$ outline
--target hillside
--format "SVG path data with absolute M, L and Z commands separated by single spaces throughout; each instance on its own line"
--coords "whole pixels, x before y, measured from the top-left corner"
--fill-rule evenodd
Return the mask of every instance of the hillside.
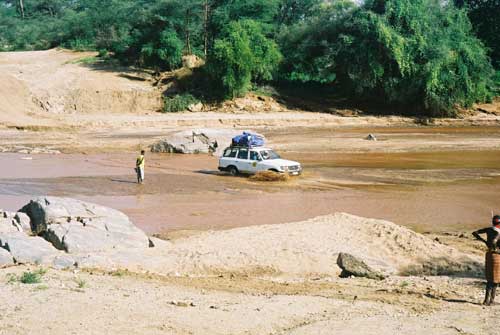
M 53 49 L 48 51 L 28 52 L 10 52 L 0 54 L 0 78 L 3 83 L 0 87 L 0 124 L 20 126 L 25 125 L 50 125 L 55 126 L 64 119 L 71 123 L 69 115 L 94 114 L 144 114 L 148 112 L 153 112 L 161 108 L 161 92 L 153 88 L 149 81 L 147 73 L 136 73 L 126 69 L 114 69 L 96 64 L 86 64 L 87 60 L 93 57 L 96 53 L 80 53 Z

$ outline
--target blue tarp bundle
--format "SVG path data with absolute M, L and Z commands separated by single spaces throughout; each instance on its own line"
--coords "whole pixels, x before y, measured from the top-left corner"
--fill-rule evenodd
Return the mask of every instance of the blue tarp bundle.
M 236 146 L 242 146 L 253 147 L 264 146 L 265 142 L 263 137 L 259 135 L 246 132 L 242 132 L 244 134 L 235 136 L 232 140 L 232 144 Z

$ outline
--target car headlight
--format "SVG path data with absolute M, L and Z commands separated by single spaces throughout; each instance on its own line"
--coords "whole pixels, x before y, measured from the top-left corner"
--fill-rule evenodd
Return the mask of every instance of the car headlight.
M 287 171 L 289 170 L 288 166 L 281 166 L 280 168 L 282 169 L 280 170 Z

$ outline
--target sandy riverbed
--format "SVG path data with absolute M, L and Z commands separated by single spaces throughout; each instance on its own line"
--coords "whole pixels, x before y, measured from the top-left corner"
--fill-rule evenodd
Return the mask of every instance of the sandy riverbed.
M 441 232 L 447 230 L 464 231 L 481 226 L 487 222 L 491 211 L 497 208 L 500 201 L 498 190 L 500 182 L 500 154 L 496 149 L 500 144 L 500 133 L 497 128 L 473 129 L 408 128 L 404 129 L 373 129 L 381 141 L 373 142 L 362 140 L 367 130 L 359 129 L 336 131 L 328 130 L 290 129 L 288 138 L 284 132 L 267 132 L 270 143 L 287 158 L 295 159 L 302 162 L 305 168 L 304 175 L 287 183 L 271 184 L 252 182 L 244 178 L 233 178 L 217 173 L 217 157 L 148 154 L 147 181 L 142 187 L 135 184 L 132 168 L 135 157 L 135 152 L 88 154 L 37 155 L 13 154 L 0 154 L 0 165 L 12 167 L 5 171 L 0 179 L 1 200 L 5 209 L 16 210 L 31 196 L 45 194 L 76 197 L 123 210 L 142 228 L 151 233 L 164 233 L 176 230 L 195 230 L 222 229 L 240 226 L 291 222 L 340 211 L 368 217 L 382 218 L 422 231 Z

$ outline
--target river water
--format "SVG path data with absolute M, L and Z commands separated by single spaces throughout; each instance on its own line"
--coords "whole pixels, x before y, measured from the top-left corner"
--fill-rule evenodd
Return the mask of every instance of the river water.
M 422 232 L 465 231 L 488 224 L 492 209 L 500 213 L 500 151 L 495 149 L 479 150 L 449 150 L 449 145 L 440 151 L 435 148 L 427 151 L 422 147 L 409 151 L 388 152 L 379 150 L 361 152 L 336 146 L 333 150 L 324 150 L 323 144 L 303 149 L 301 143 L 292 147 L 282 144 L 278 135 L 273 142 L 283 151 L 285 158 L 299 160 L 305 168 L 305 175 L 280 184 L 252 182 L 244 177 L 230 177 L 217 173 L 217 159 L 213 157 L 152 154 L 147 155 L 146 181 L 144 185 L 136 185 L 134 173 L 135 153 L 38 155 L 0 154 L 2 173 L 0 177 L 0 208 L 15 211 L 35 196 L 43 195 L 66 196 L 94 202 L 119 209 L 129 215 L 136 224 L 149 233 L 159 233 L 181 230 L 223 229 L 251 225 L 281 223 L 302 220 L 339 211 L 370 217 L 386 219 Z M 414 134 L 410 130 L 398 134 Z M 324 135 L 316 138 L 326 139 Z

